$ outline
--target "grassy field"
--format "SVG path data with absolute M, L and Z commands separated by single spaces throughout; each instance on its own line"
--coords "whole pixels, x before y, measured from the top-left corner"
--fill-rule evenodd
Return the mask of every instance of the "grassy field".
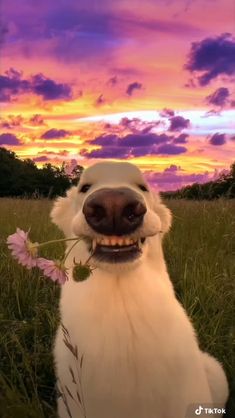
M 33 201 L 6 199 L 0 199 L 0 369 L 0 418 L 55 418 L 55 380 L 53 371 L 52 350 L 53 339 L 58 321 L 58 308 L 59 288 L 51 282 L 41 277 L 37 271 L 32 272 L 20 267 L 10 256 L 5 243 L 6 237 L 15 231 L 17 226 L 25 230 L 31 227 L 31 236 L 33 240 L 45 240 L 60 237 L 59 231 L 50 222 L 48 216 L 52 202 L 46 201 Z M 227 408 L 226 418 L 235 418 L 235 201 L 200 202 L 168 201 L 168 206 L 172 209 L 174 216 L 173 228 L 164 243 L 165 253 L 170 274 L 175 286 L 177 295 L 187 311 L 193 322 L 198 334 L 201 348 L 216 356 L 224 365 L 230 384 L 231 395 Z M 44 255 L 48 257 L 62 255 L 63 245 L 47 249 Z

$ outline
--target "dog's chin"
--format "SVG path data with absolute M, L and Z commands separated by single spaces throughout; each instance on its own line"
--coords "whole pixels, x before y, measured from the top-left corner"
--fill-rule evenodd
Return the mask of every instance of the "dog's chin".
M 140 256 L 136 258 L 128 261 L 122 262 L 109 262 L 95 258 L 94 259 L 92 263 L 95 269 L 98 269 L 108 273 L 110 273 L 113 275 L 117 275 L 122 273 L 125 272 L 133 271 L 134 270 L 140 266 L 142 261 L 142 256 Z

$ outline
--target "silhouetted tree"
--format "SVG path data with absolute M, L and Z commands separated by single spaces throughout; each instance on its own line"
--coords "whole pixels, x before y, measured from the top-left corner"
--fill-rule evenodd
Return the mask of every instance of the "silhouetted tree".
M 60 168 L 47 163 L 42 168 L 38 168 L 34 162 L 30 159 L 20 160 L 15 153 L 4 148 L 0 148 L 0 196 L 7 196 L 11 197 L 15 196 L 36 197 L 48 197 L 50 198 L 55 196 L 64 194 L 65 190 L 69 188 L 71 184 L 75 184 L 83 169 L 82 165 L 75 167 L 75 171 L 71 179 L 64 171 L 63 164 Z
M 235 198 L 235 162 L 231 165 L 229 173 L 222 173 L 217 180 L 208 182 L 203 184 L 194 183 L 194 184 L 190 186 L 186 186 L 176 191 L 168 192 L 163 192 L 162 195 L 167 198 L 187 199 L 204 200 L 202 199 L 210 200 L 217 199 L 221 197 L 228 198 Z

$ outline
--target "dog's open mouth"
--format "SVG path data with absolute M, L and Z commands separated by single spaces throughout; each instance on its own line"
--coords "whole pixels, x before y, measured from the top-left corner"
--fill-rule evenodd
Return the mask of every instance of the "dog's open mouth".
M 136 239 L 131 239 L 127 237 L 112 237 L 106 236 L 101 238 L 95 239 L 92 240 L 92 248 L 93 256 L 100 261 L 112 263 L 132 261 L 140 256 L 142 252 L 142 247 L 145 241 L 145 238 Z

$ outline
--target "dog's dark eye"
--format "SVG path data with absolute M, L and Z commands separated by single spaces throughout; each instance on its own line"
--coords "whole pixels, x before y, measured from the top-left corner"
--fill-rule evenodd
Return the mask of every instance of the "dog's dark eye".
M 81 187 L 80 191 L 81 193 L 85 193 L 90 189 L 91 185 L 89 184 L 85 184 Z
M 138 186 L 140 190 L 144 191 L 145 192 L 149 191 L 148 190 L 145 185 L 143 185 L 139 184 Z

